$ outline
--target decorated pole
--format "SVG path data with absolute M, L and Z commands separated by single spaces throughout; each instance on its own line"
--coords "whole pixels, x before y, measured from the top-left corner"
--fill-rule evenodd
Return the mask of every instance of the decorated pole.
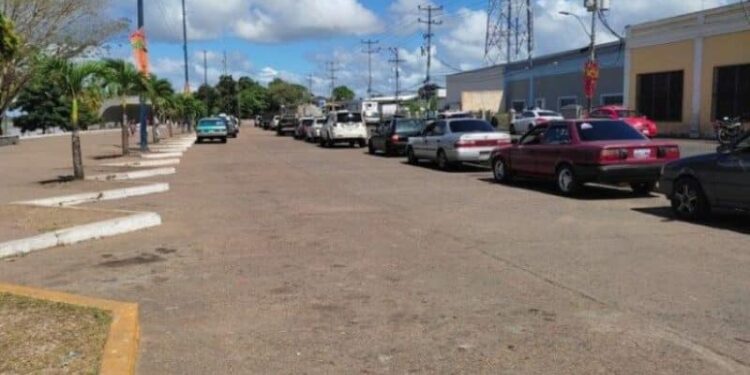
M 138 21 L 137 19 L 138 28 L 136 32 L 132 34 L 130 39 L 136 63 L 139 70 L 144 77 L 148 77 L 148 53 L 146 45 L 144 26 L 144 11 L 143 0 L 137 0 L 138 10 Z M 148 142 L 147 113 L 144 95 L 140 93 L 139 98 L 139 110 L 140 132 L 140 148 L 143 152 L 148 151 Z

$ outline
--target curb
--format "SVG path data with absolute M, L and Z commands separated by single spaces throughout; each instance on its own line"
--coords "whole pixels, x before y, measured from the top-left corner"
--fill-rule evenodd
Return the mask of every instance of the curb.
M 27 201 L 15 202 L 12 204 L 19 204 L 39 206 L 60 207 L 71 206 L 86 203 L 120 199 L 137 196 L 147 195 L 157 193 L 165 192 L 169 191 L 170 187 L 168 183 L 158 183 L 149 185 L 96 192 L 54 197 Z
M 54 137 L 69 136 L 71 135 L 71 132 L 58 132 L 60 133 L 44 134 L 25 136 L 20 136 L 20 141 L 28 140 L 41 139 Z M 121 132 L 120 127 L 115 129 L 104 129 L 81 131 L 79 132 L 81 136 L 89 134 L 95 134 L 117 132 Z
M 103 181 L 122 180 L 137 179 L 163 175 L 169 175 L 177 173 L 175 168 L 157 168 L 153 169 L 136 171 L 117 173 L 105 174 L 89 176 L 86 177 L 86 180 Z
M 100 374 L 130 375 L 135 373 L 140 337 L 139 311 L 138 304 L 99 299 L 28 287 L 0 283 L 0 292 L 41 300 L 93 308 L 112 312 L 112 321 L 102 355 L 102 361 L 100 365 Z
M 180 163 L 180 159 L 164 159 L 162 160 L 158 160 L 136 161 L 126 162 L 106 163 L 100 164 L 100 166 L 111 167 L 126 167 L 137 168 L 152 167 L 165 166 L 176 165 Z
M 49 232 L 27 238 L 0 243 L 0 258 L 17 255 L 26 254 L 35 251 L 60 246 L 70 245 L 84 241 L 112 236 L 131 232 L 161 225 L 162 221 L 158 214 L 150 212 L 134 213 L 129 216 L 102 221 Z
M 144 159 L 158 159 L 175 158 L 179 158 L 183 156 L 183 152 L 175 152 L 173 153 L 157 153 L 145 154 L 141 154 L 140 157 Z

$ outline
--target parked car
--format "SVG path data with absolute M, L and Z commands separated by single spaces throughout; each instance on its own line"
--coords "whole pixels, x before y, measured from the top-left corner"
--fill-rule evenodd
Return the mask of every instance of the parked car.
M 278 115 L 274 115 L 268 122 L 264 124 L 264 129 L 267 130 L 276 130 L 276 129 L 281 118 L 282 117 Z
M 320 137 L 320 133 L 323 126 L 327 120 L 324 116 L 319 118 L 315 118 L 314 122 L 308 126 L 305 127 L 305 140 L 309 142 L 317 142 Z
M 226 115 L 227 114 L 221 114 L 217 117 L 223 118 L 227 123 L 227 128 L 228 136 L 232 138 L 236 138 L 238 136 L 239 132 L 239 122 L 235 117 Z
M 421 158 L 437 162 L 439 168 L 443 170 L 449 169 L 454 165 L 466 162 L 480 163 L 489 161 L 492 151 L 498 147 L 512 142 L 509 134 L 495 130 L 488 122 L 482 120 L 466 118 L 449 119 L 439 120 L 427 125 L 419 135 L 409 138 L 406 152 L 409 164 L 417 164 Z
M 616 106 L 604 106 L 596 108 L 590 113 L 589 118 L 594 119 L 607 119 L 624 121 L 648 137 L 653 138 L 658 134 L 656 123 L 636 111 L 620 106 Z
M 275 127 L 278 136 L 283 136 L 289 134 L 294 134 L 298 122 L 296 118 L 292 116 L 283 116 L 279 121 L 277 126 Z
M 511 134 L 515 134 L 518 132 L 524 133 L 529 131 L 537 125 L 551 121 L 564 119 L 564 117 L 559 113 L 551 111 L 538 109 L 534 109 L 532 110 L 527 110 L 521 113 L 521 115 L 514 119 L 509 126 L 509 130 Z
M 370 154 L 374 154 L 379 151 L 383 152 L 387 156 L 397 154 L 401 155 L 405 153 L 409 137 L 420 135 L 424 127 L 424 122 L 418 119 L 402 118 L 395 118 L 382 123 L 374 132 L 368 142 L 368 150 Z
M 714 208 L 750 210 L 750 132 L 731 146 L 720 146 L 716 153 L 691 157 L 669 163 L 663 169 L 658 189 L 671 201 L 672 208 L 677 217 L 688 220 L 693 220 L 706 218 Z
M 333 111 L 329 113 L 327 121 L 323 126 L 321 130 L 320 143 L 322 147 L 332 147 L 337 143 L 348 143 L 352 148 L 356 145 L 363 148 L 367 143 L 367 130 L 363 121 L 360 113 L 356 113 L 343 110 L 345 111 Z
M 313 125 L 315 121 L 315 117 L 303 117 L 299 119 L 298 124 L 295 130 L 294 135 L 294 139 L 305 139 L 306 135 L 306 128 Z
M 668 162 L 679 158 L 680 154 L 678 145 L 674 143 L 652 141 L 623 121 L 617 120 L 562 120 L 539 125 L 523 136 L 517 143 L 499 148 L 491 156 L 495 181 L 508 184 L 514 177 L 529 177 L 553 180 L 557 182 L 557 188 L 563 195 L 574 195 L 583 184 L 593 182 L 613 184 L 629 184 L 636 194 L 646 194 L 652 191 L 659 177 L 662 166 Z
M 197 143 L 201 143 L 206 140 L 212 140 L 217 139 L 223 143 L 227 143 L 228 129 L 228 122 L 223 118 L 217 117 L 215 118 L 205 118 L 200 120 L 196 126 L 196 131 Z

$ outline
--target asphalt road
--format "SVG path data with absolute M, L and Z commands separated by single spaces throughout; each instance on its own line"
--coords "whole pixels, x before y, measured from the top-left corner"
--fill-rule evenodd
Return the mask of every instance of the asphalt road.
M 166 223 L 159 228 L 34 254 L 0 263 L 0 280 L 140 303 L 142 324 L 140 374 L 458 373 L 521 374 L 750 374 L 750 224 L 747 216 L 725 214 L 703 226 L 672 220 L 664 197 L 636 198 L 626 190 L 591 187 L 579 199 L 561 198 L 547 184 L 496 185 L 487 171 L 471 168 L 445 174 L 427 165 L 409 167 L 402 158 L 372 157 L 363 149 L 340 148 L 329 150 L 247 127 L 229 144 L 197 144 L 183 158 L 177 175 L 167 178 L 173 188 L 169 193 L 96 205 L 159 212 Z

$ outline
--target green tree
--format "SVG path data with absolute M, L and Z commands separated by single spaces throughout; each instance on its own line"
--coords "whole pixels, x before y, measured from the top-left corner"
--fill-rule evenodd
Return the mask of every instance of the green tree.
M 14 125 L 20 128 L 24 131 L 33 131 L 40 128 L 46 134 L 49 128 L 59 127 L 66 130 L 70 130 L 70 105 L 65 100 L 63 91 L 59 84 L 44 80 L 40 77 L 29 83 L 21 92 L 14 103 L 13 110 L 22 112 L 23 114 L 14 120 Z
M 203 102 L 205 107 L 208 112 L 213 113 L 217 113 L 218 109 L 217 105 L 218 95 L 217 91 L 212 86 L 204 84 L 200 86 L 195 94 L 195 98 Z
M 268 108 L 269 104 L 268 95 L 268 90 L 264 87 L 260 85 L 255 85 L 246 88 L 240 92 L 240 108 L 241 118 L 250 118 L 254 115 L 258 115 Z
M 105 73 L 107 82 L 108 89 L 112 95 L 119 98 L 121 107 L 121 139 L 122 155 L 129 155 L 129 135 L 127 113 L 127 96 L 141 94 L 144 88 L 144 79 L 142 74 L 138 72 L 134 65 L 121 59 L 106 59 L 104 62 L 106 69 Z
M 346 86 L 337 86 L 333 91 L 333 100 L 339 102 L 344 102 L 353 100 L 355 97 L 355 93 L 351 89 Z
M 4 63 L 4 62 L 13 60 L 18 53 L 20 42 L 20 38 L 16 33 L 14 23 L 10 20 L 0 13 L 0 61 Z
M 50 59 L 46 65 L 46 72 L 49 78 L 56 81 L 61 86 L 63 94 L 71 100 L 70 113 L 70 122 L 72 130 L 72 137 L 71 135 L 74 175 L 75 179 L 83 179 L 84 175 L 79 130 L 79 104 L 81 104 L 81 100 L 86 98 L 86 89 L 95 82 L 98 76 L 104 75 L 105 69 L 101 62 L 91 61 L 78 64 L 62 59 Z
M 236 115 L 238 112 L 238 100 L 237 81 L 236 83 L 231 75 L 224 75 L 219 78 L 219 81 L 216 86 L 217 98 L 218 111 L 229 115 Z
M 270 107 L 273 110 L 278 110 L 282 108 L 293 108 L 308 101 L 310 95 L 305 87 L 301 85 L 289 83 L 278 78 L 269 83 L 268 92 Z
M 156 116 L 159 120 L 159 122 L 164 122 L 166 113 L 165 108 L 166 106 L 165 101 L 172 97 L 174 94 L 174 90 L 170 81 L 166 79 L 161 79 L 151 74 L 146 81 L 146 92 L 151 102 L 152 108 Z M 155 129 L 152 131 L 154 143 L 158 142 L 158 135 Z M 171 127 L 169 130 L 171 136 Z

